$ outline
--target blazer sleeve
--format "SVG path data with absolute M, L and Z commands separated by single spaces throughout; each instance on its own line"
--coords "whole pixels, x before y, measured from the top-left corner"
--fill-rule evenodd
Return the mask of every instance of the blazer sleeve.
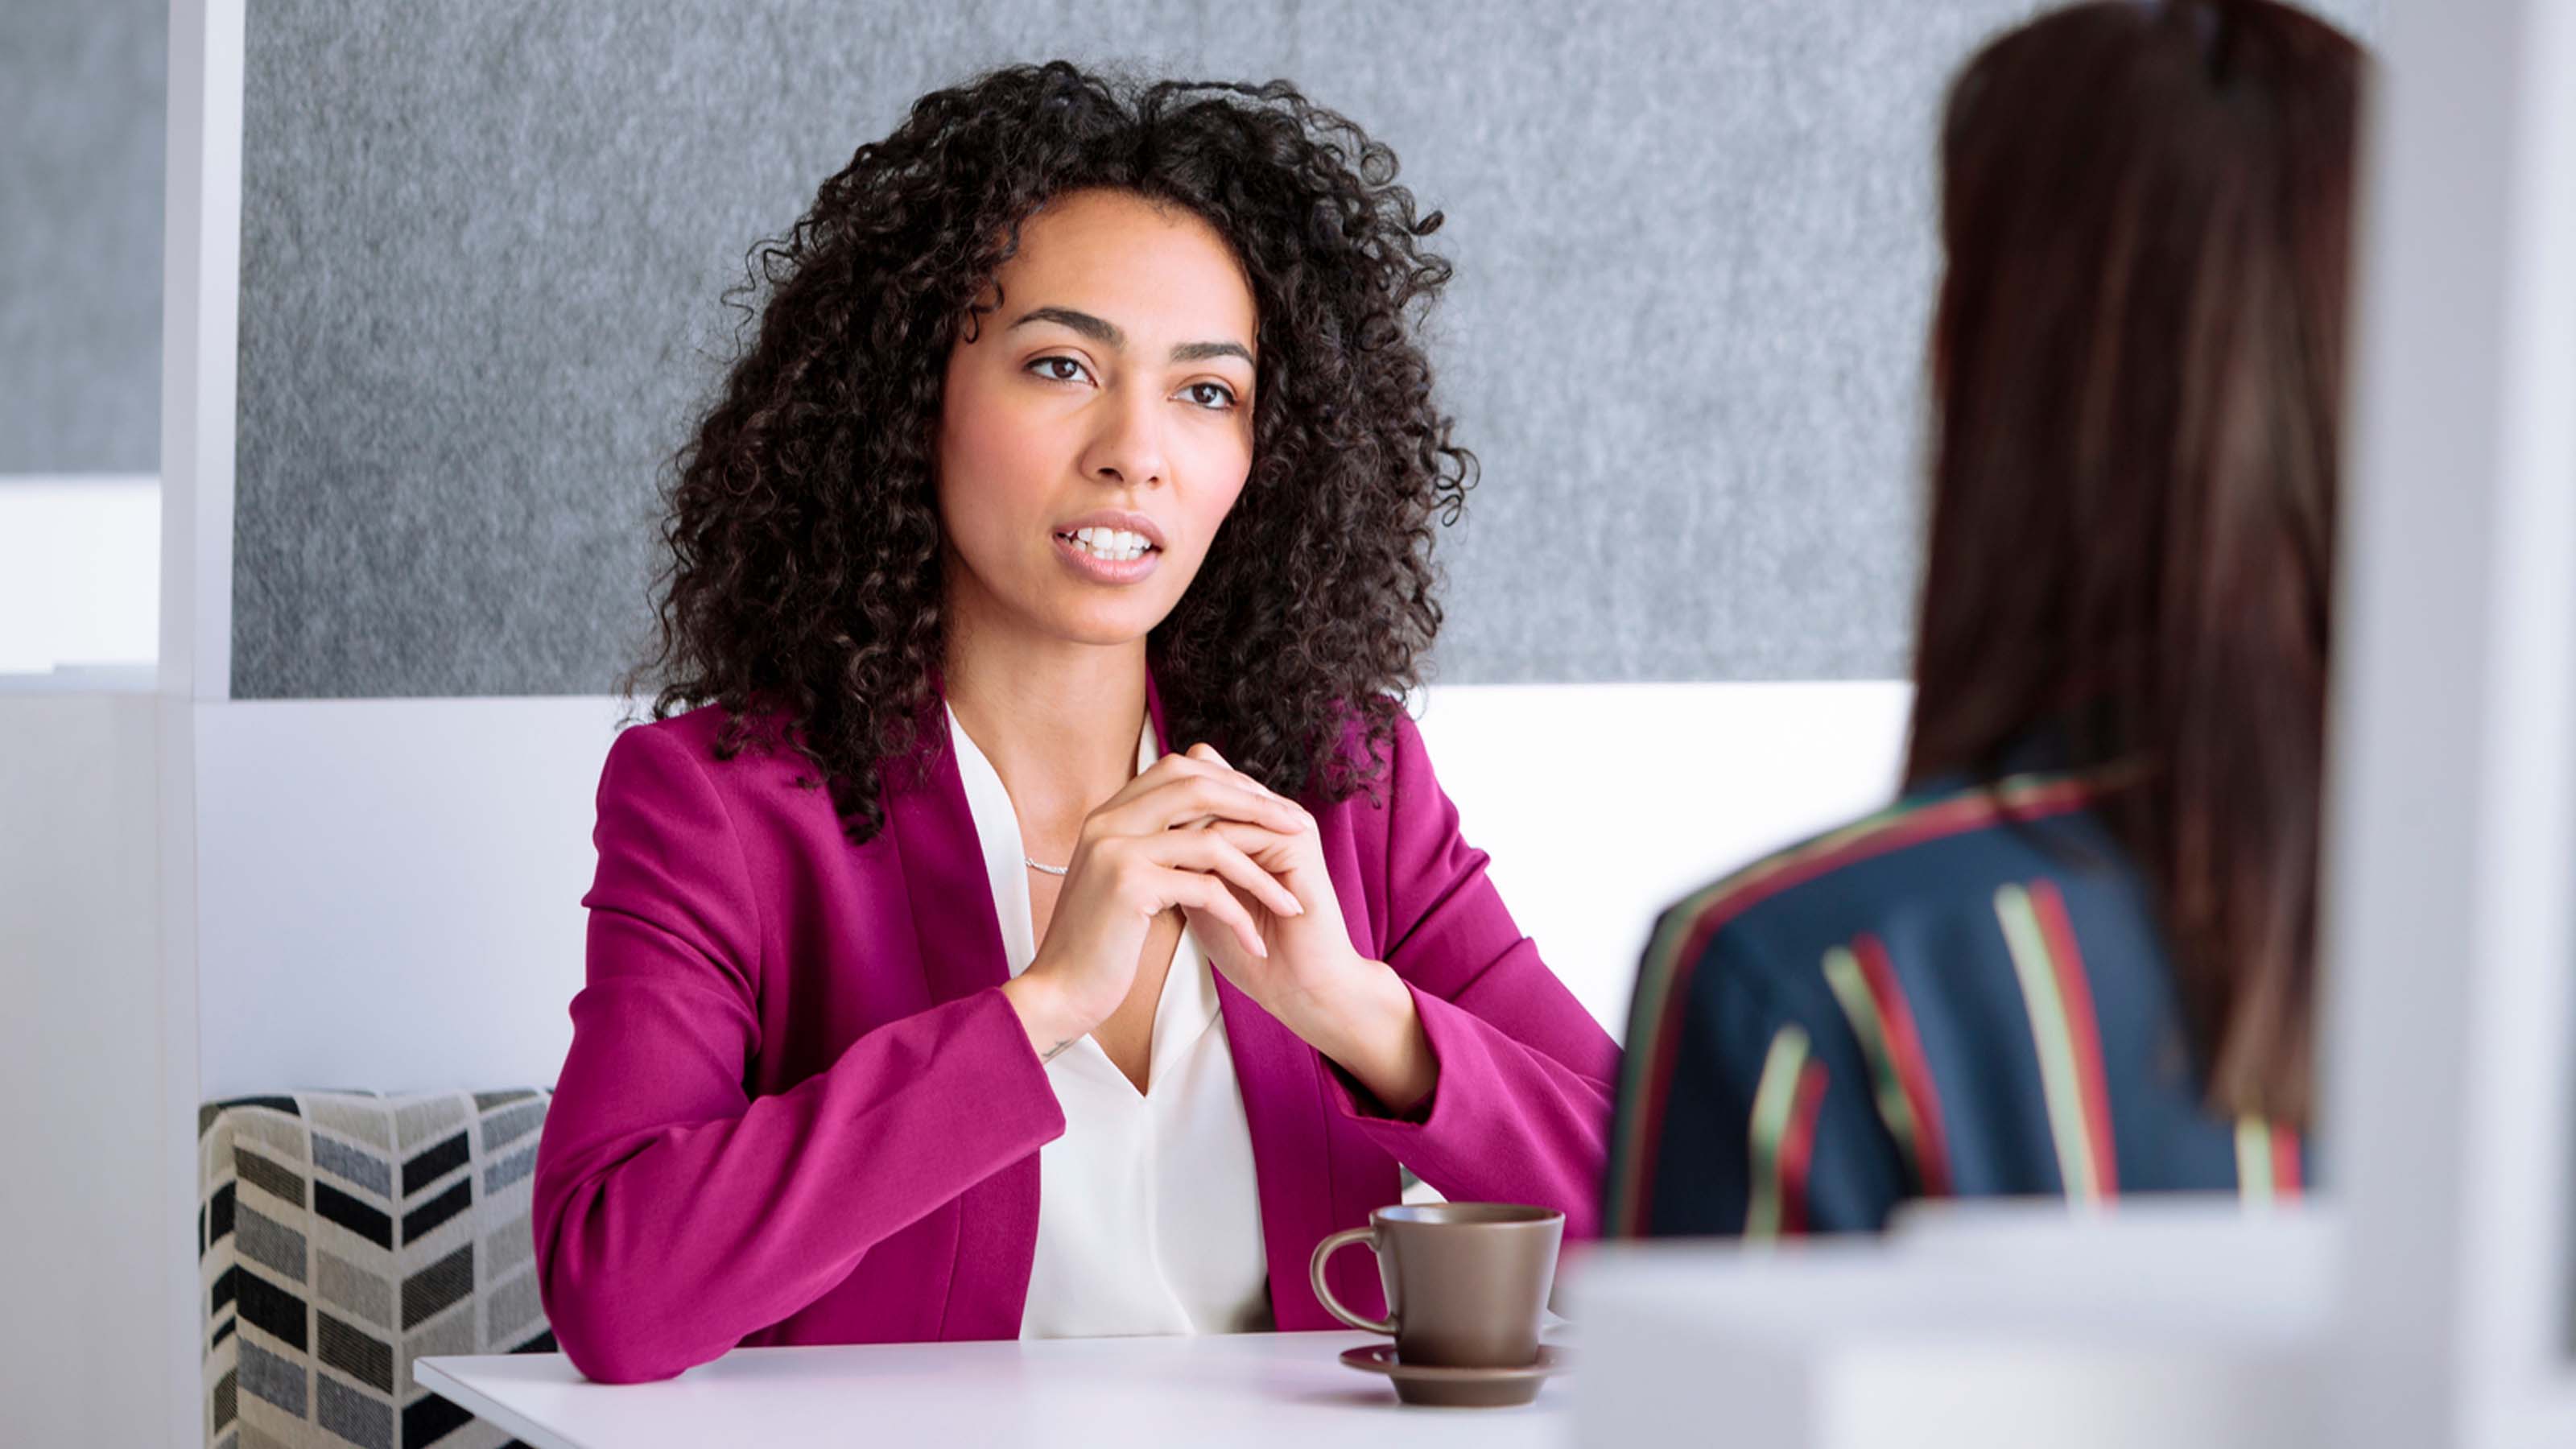
M 587 984 L 571 1004 L 574 1038 L 543 1133 L 534 1180 L 534 1230 L 541 1294 L 560 1346 L 589 1378 L 616 1383 L 666 1378 L 732 1349 L 745 1335 L 789 1317 L 841 1281 L 870 1247 L 1063 1132 L 1063 1116 L 1014 1011 L 998 991 L 981 991 L 864 1033 L 829 1067 L 788 1090 L 753 1098 L 745 1088 L 762 1045 L 758 999 L 763 936 L 758 895 L 726 806 L 688 745 L 658 729 L 625 730 L 611 750 L 598 792 L 597 871 L 588 906 Z
M 1658 1075 L 1621 1104 L 1618 1140 L 1642 1154 L 1637 1177 L 1645 1236 L 1740 1236 L 1758 1239 L 1881 1228 L 1909 1189 L 1904 1156 L 1881 1115 L 1859 1039 L 1818 973 L 1774 960 L 1739 922 L 1712 934 L 1683 993 L 1665 1006 L 1663 1020 L 1632 1019 L 1632 1051 L 1659 1030 L 1675 1033 Z M 1638 1141 L 1633 1118 L 1660 1102 L 1661 1116 L 1650 1136 Z
M 1462 839 L 1457 809 L 1440 787 L 1413 722 L 1399 716 L 1385 788 L 1386 845 L 1380 928 L 1381 959 L 1405 980 L 1439 1068 L 1432 1095 L 1402 1119 L 1380 1115 L 1364 1089 L 1335 1065 L 1326 1072 L 1336 1110 L 1427 1183 L 1452 1200 L 1521 1202 L 1563 1209 L 1569 1237 L 1595 1236 L 1619 1049 L 1541 960 L 1535 944 L 1516 927 L 1487 873 L 1488 856 Z

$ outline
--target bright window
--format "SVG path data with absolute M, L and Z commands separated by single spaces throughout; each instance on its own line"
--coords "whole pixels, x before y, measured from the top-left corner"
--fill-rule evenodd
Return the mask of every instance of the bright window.
M 98 688 L 149 687 L 157 654 L 160 532 L 157 478 L 97 475 L 57 477 L 0 477 L 0 689 L 55 686 Z

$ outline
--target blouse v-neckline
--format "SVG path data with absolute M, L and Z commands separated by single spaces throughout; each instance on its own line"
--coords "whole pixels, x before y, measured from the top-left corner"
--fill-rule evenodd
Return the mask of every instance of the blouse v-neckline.
M 1143 1092 L 1088 1034 L 1043 1067 L 1064 1115 L 1064 1133 L 1040 1148 L 1037 1228 L 1020 1327 L 1023 1338 L 1245 1331 L 1272 1326 L 1259 1174 L 1229 1033 L 1220 1027 L 1219 987 L 1185 925 L 1157 999 Z M 1026 970 L 1036 951 L 1023 844 L 1009 797 L 992 765 L 950 713 L 954 754 L 989 884 L 1007 968 L 1013 977 Z M 1150 715 L 1139 740 L 1139 770 L 1154 760 L 1157 732 Z
M 992 890 L 1008 974 L 1015 979 L 1031 965 L 1037 948 L 1032 897 L 1026 875 L 1027 852 L 1014 805 L 995 768 L 950 708 L 947 717 L 962 784 Z M 1172 1075 L 1169 1069 L 1214 1025 L 1221 1011 L 1212 969 L 1185 922 L 1158 994 L 1149 1040 L 1145 1087 L 1140 1091 L 1091 1034 L 1082 1037 L 1049 1068 L 1073 1062 L 1087 1074 L 1107 1073 L 1139 1100 L 1150 1100 Z M 1159 757 L 1155 725 L 1149 712 L 1140 729 L 1136 767 L 1139 774 Z

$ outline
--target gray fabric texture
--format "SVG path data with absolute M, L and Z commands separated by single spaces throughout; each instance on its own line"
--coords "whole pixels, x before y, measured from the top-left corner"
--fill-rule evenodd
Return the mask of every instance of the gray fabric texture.
M 555 0 L 351 7 L 332 0 L 255 0 L 248 37 L 233 691 L 239 697 L 592 693 L 608 690 L 646 637 L 656 478 L 723 360 L 732 319 L 719 303 L 754 240 L 784 230 L 856 145 L 885 133 L 917 95 L 997 63 L 1062 55 L 1160 73 L 1291 79 L 1397 148 L 1416 194 L 1449 217 L 1441 242 L 1459 274 L 1433 330 L 1442 386 L 1484 480 L 1439 552 L 1450 581 L 1435 678 L 1452 682 L 1895 677 L 1905 671 L 1916 556 L 1920 351 L 1933 280 L 1932 128 L 1947 75 L 1982 38 L 2033 8 L 2021 0 L 1730 0 L 1709 4 L 1497 0 L 1470 10 L 1338 0 L 916 3 L 578 4 Z M 2329 7 L 2367 20 L 2376 0 Z

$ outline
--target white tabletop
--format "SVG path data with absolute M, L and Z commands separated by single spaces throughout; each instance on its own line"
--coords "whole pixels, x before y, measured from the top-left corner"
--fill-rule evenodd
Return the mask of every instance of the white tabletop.
M 716 1444 L 894 1446 L 1157 1449 L 1161 1446 L 1441 1446 L 1512 1449 L 1571 1443 L 1572 1421 L 1564 1379 L 1551 1380 L 1534 1405 L 1497 1410 L 1401 1407 L 1387 1379 L 1340 1365 L 1341 1350 L 1385 1340 L 1360 1332 L 739 1349 L 666 1382 L 617 1386 L 588 1383 L 561 1354 L 422 1358 L 413 1365 L 417 1381 L 539 1449 L 655 1449 Z

